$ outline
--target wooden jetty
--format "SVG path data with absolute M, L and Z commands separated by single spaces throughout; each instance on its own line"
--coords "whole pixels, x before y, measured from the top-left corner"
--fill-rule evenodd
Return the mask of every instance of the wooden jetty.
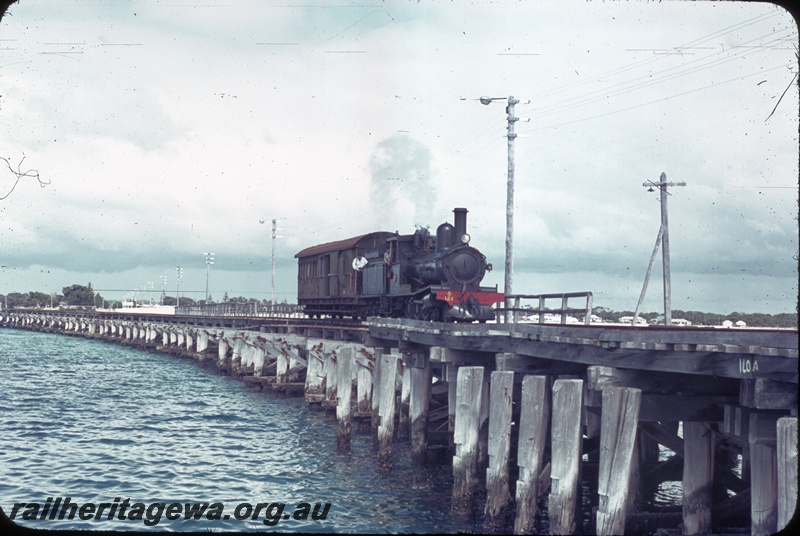
M 794 516 L 797 502 L 797 432 L 798 330 L 758 330 L 532 324 L 450 324 L 375 318 L 363 324 L 342 326 L 302 321 L 269 321 L 262 318 L 211 318 L 145 317 L 27 311 L 0 312 L 0 326 L 52 332 L 104 340 L 192 359 L 238 378 L 256 389 L 271 389 L 283 394 L 303 393 L 311 408 L 336 412 L 338 449 L 349 449 L 354 419 L 370 420 L 379 471 L 392 469 L 392 443 L 406 438 L 411 442 L 413 463 L 424 464 L 434 442 L 450 450 L 453 474 L 452 507 L 455 512 L 482 509 L 484 532 L 534 533 L 543 515 L 536 506 L 546 504 L 549 533 L 644 534 L 739 534 L 768 535 L 785 527 Z M 669 481 L 679 481 L 683 490 L 682 511 L 647 512 L 647 497 Z M 592 512 L 590 526 L 581 523 L 580 512 L 587 482 Z M 477 496 L 486 497 L 485 504 L 475 505 Z

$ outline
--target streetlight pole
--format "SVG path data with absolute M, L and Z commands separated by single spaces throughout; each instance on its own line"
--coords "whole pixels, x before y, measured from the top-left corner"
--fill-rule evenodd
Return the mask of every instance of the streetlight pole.
M 514 105 L 520 102 L 512 96 L 508 96 L 508 105 L 506 109 L 508 126 L 508 167 L 507 190 L 506 221 L 506 260 L 504 286 L 504 292 L 506 296 L 505 303 L 506 308 L 511 307 L 511 298 L 507 297 L 512 293 L 513 271 L 513 239 L 514 217 L 514 179 L 515 175 L 514 148 L 514 141 L 516 137 L 514 130 L 514 123 L 520 119 L 514 116 Z M 506 318 L 506 322 L 511 322 L 515 315 L 507 311 Z
M 205 299 L 205 303 L 208 304 L 209 296 L 209 269 L 211 264 L 214 264 L 214 252 L 202 253 L 205 257 L 206 267 L 206 286 Z
M 505 257 L 504 289 L 505 299 L 505 308 L 509 309 L 512 303 L 510 296 L 513 291 L 513 239 L 514 217 L 514 176 L 515 172 L 514 149 L 514 141 L 517 136 L 514 130 L 514 125 L 520 119 L 514 115 L 514 106 L 521 102 L 512 96 L 506 98 L 480 97 L 480 102 L 486 106 L 495 100 L 507 100 L 506 112 L 508 124 L 507 128 L 508 164 L 507 187 L 506 218 Z M 507 309 L 505 321 L 509 323 L 513 321 L 514 315 Z

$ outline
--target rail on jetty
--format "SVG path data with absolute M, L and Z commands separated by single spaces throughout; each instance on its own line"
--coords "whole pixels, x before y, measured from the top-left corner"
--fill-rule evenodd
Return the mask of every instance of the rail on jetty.
M 785 527 L 795 513 L 797 498 L 797 431 L 798 331 L 607 328 L 595 326 L 537 325 L 465 325 L 381 319 L 350 325 L 266 320 L 262 318 L 204 319 L 205 325 L 191 325 L 179 318 L 104 318 L 96 315 L 2 312 L 0 326 L 82 336 L 195 359 L 260 389 L 302 393 L 312 408 L 336 411 L 338 448 L 348 450 L 354 422 L 369 423 L 381 471 L 391 469 L 393 441 L 410 440 L 413 463 L 424 464 L 434 443 L 450 450 L 453 473 L 452 507 L 457 513 L 483 509 L 485 532 L 533 532 L 542 518 L 536 507 L 545 504 L 550 533 L 643 534 L 772 534 Z M 675 511 L 646 511 L 647 498 L 665 481 L 682 485 L 682 507 Z M 581 484 L 590 483 L 591 527 L 580 527 Z M 485 504 L 475 505 L 478 488 L 485 488 Z

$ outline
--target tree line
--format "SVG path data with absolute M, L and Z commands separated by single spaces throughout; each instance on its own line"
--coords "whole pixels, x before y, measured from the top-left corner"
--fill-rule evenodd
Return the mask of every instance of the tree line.
M 6 308 L 37 308 L 66 306 L 89 306 L 102 307 L 105 300 L 100 294 L 94 292 L 90 282 L 87 286 L 75 284 L 62 288 L 62 294 L 55 292 L 49 294 L 36 291 L 32 291 L 24 293 L 12 292 L 5 295 L 0 295 L 0 302 Z
M 75 284 L 62 288 L 62 293 L 53 292 L 49 294 L 37 291 L 21 292 L 11 292 L 6 295 L 0 294 L 0 306 L 7 308 L 56 308 L 66 306 L 74 307 L 75 306 L 105 308 L 119 308 L 123 306 L 122 301 L 109 301 L 92 289 L 92 283 L 86 285 Z M 255 303 L 261 305 L 271 305 L 271 300 L 259 300 L 242 296 L 230 297 L 226 292 L 221 303 Z M 169 306 L 175 306 L 177 302 L 176 296 L 161 295 L 154 303 Z M 205 300 L 196 300 L 180 295 L 180 306 L 200 305 L 205 304 Z M 151 303 L 150 299 L 137 300 L 133 299 L 134 305 L 145 305 Z M 210 298 L 208 303 L 215 303 Z

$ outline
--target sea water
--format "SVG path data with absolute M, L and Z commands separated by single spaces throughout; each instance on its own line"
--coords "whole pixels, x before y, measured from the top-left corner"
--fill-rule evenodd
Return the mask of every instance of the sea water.
M 336 451 L 336 422 L 328 413 L 310 411 L 302 398 L 281 398 L 272 392 L 253 392 L 241 382 L 200 366 L 194 361 L 88 339 L 0 328 L 0 506 L 9 517 L 16 506 L 15 522 L 23 526 L 48 529 L 214 531 L 268 530 L 314 532 L 450 532 L 479 529 L 450 515 L 451 471 L 448 464 L 433 464 L 421 469 L 410 464 L 408 444 L 394 444 L 395 463 L 392 472 L 379 472 L 370 434 L 354 434 L 351 452 Z M 62 508 L 67 498 L 76 508 Z
M 282 398 L 272 391 L 254 392 L 241 382 L 186 359 L 78 337 L 0 328 L 0 506 L 9 517 L 16 507 L 15 522 L 30 527 L 64 530 L 280 531 L 374 533 L 442 533 L 482 531 L 485 490 L 479 488 L 472 512 L 456 515 L 451 514 L 452 474 L 447 458 L 422 468 L 411 465 L 409 443 L 394 442 L 394 469 L 380 473 L 370 434 L 354 433 L 350 452 L 336 450 L 336 422 L 331 413 L 310 411 L 302 397 Z M 662 483 L 653 504 L 661 508 L 680 505 L 680 482 Z M 588 483 L 583 481 L 579 520 L 581 532 L 590 531 L 592 512 Z M 537 532 L 548 533 L 545 493 L 536 520 Z M 62 507 L 68 498 L 76 511 Z

